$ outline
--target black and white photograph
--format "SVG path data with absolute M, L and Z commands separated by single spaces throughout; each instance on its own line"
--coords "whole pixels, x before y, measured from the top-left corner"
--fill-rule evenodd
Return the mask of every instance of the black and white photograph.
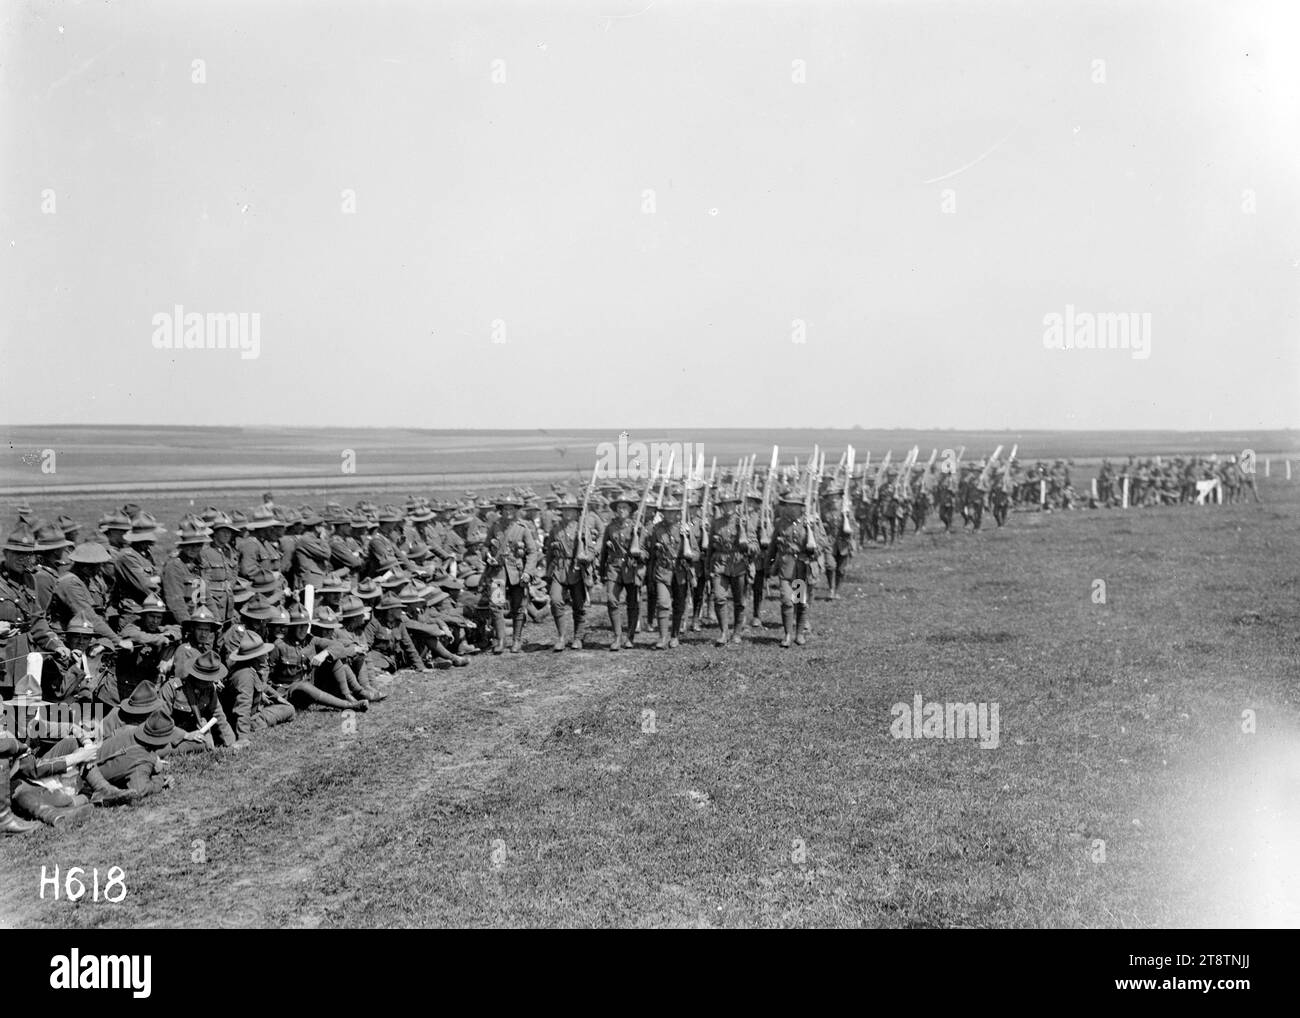
M 163 1003 L 165 930 L 276 931 L 277 956 L 308 930 L 449 929 L 1003 929 L 1124 931 L 1126 948 L 1091 973 L 1113 999 L 1164 990 L 1251 997 L 1269 976 L 1231 934 L 1300 926 L 1300 7 L 1288 0 L 262 0 L 8 0 L 0 16 L 0 542 L 0 931 L 59 937 L 24 977 L 32 993 L 100 989 Z M 1194 954 L 1157 934 L 1220 931 Z

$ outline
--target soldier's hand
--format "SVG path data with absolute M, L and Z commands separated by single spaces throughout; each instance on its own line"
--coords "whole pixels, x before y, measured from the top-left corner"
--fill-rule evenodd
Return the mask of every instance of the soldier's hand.
M 71 653 L 66 647 L 59 646 L 53 653 L 60 666 L 66 666 L 71 663 L 72 658 Z
M 311 662 L 314 666 L 318 666 L 324 662 L 329 656 L 329 650 L 322 650 L 311 658 Z
M 130 651 L 134 649 L 134 645 L 130 639 L 126 638 L 122 638 L 117 643 L 117 649 L 125 651 Z
M 13 632 L 13 625 L 8 621 L 0 620 L 0 639 L 5 639 Z

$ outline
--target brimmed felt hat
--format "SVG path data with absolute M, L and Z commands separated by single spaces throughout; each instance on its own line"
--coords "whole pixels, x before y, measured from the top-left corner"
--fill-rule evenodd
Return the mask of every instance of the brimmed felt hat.
M 262 621 L 266 621 L 273 617 L 275 606 L 259 593 L 254 595 L 240 610 L 239 614 L 245 618 Z
M 341 610 L 339 614 L 340 619 L 348 619 L 363 616 L 368 610 L 365 604 L 359 597 L 353 595 L 344 598 L 341 605 Z
M 186 622 L 190 626 L 201 624 L 211 625 L 215 628 L 219 625 L 218 621 L 213 612 L 203 604 L 192 611 L 189 618 Z
M 66 514 L 59 514 L 55 520 L 55 524 L 66 535 L 80 530 L 82 526 Z
M 371 579 L 365 579 L 358 582 L 355 592 L 356 596 L 364 602 L 371 600 L 377 600 L 382 596 L 382 592 L 376 583 Z
M 273 647 L 254 632 L 246 631 L 242 636 L 237 650 L 229 656 L 228 660 L 231 664 L 239 662 L 256 660 L 265 656 L 270 653 Z
M 581 505 L 577 498 L 570 493 L 565 493 L 558 503 L 557 508 L 561 510 L 570 509 L 574 509 L 581 510 Z
M 396 595 L 400 602 L 403 606 L 426 602 L 426 596 L 424 592 L 413 585 L 406 585 Z M 383 602 L 381 599 L 381 607 L 383 607 Z
M 132 519 L 131 531 L 126 536 L 127 541 L 133 543 L 143 543 L 157 541 L 160 535 L 167 532 L 165 528 L 161 527 L 150 513 L 141 512 Z
M 378 514 L 378 521 L 381 523 L 398 523 L 403 522 L 404 518 L 402 511 L 392 504 L 386 504 Z
M 38 552 L 54 551 L 72 547 L 72 542 L 66 540 L 61 529 L 51 523 L 41 523 L 35 530 L 34 534 L 35 546 L 34 550 Z
M 184 520 L 178 528 L 176 544 L 180 546 L 185 545 L 204 545 L 210 543 L 210 531 L 191 520 Z
M 452 528 L 466 526 L 477 518 L 471 513 L 467 512 L 460 512 L 453 516 L 449 523 Z
M 10 532 L 2 549 L 8 551 L 35 553 L 36 549 L 36 539 L 32 528 L 25 522 L 20 521 Z
M 197 681 L 216 684 L 228 675 L 228 670 L 214 651 L 208 651 L 198 656 L 190 665 L 184 678 L 191 678 Z
M 407 558 L 411 561 L 419 563 L 426 561 L 431 555 L 430 549 L 423 542 L 415 541 L 406 551 Z
M 316 588 L 318 593 L 325 594 L 346 594 L 350 592 L 351 588 L 347 581 L 342 577 L 335 573 L 327 574 L 325 580 Z
M 167 610 L 166 606 L 158 596 L 151 593 L 137 606 L 137 614 L 144 614 L 149 613 L 160 614 L 164 614 Z
M 445 590 L 438 587 L 435 587 L 425 593 L 425 602 L 430 607 L 434 607 L 448 600 L 451 596 Z
M 291 621 L 290 613 L 282 606 L 274 605 L 272 616 L 266 620 L 269 625 L 277 625 L 288 626 Z
M 135 737 L 136 741 L 147 746 L 159 748 L 169 746 L 174 735 L 175 727 L 171 716 L 163 709 L 159 709 L 151 713 L 142 725 L 136 730 Z
M 295 602 L 291 605 L 288 613 L 290 625 L 306 625 L 310 623 L 310 618 L 304 606 Z
M 254 572 L 249 579 L 254 593 L 259 595 L 278 594 L 282 588 L 282 581 L 269 570 L 263 569 Z
M 463 589 L 464 585 L 461 580 L 454 576 L 448 574 L 435 580 L 437 586 L 444 590 L 451 591 L 459 590 Z
M 88 617 L 83 614 L 76 614 L 70 618 L 64 629 L 65 634 L 71 634 L 94 635 L 95 631 L 93 621 Z
M 794 492 L 787 492 L 780 495 L 778 500 L 781 504 L 802 506 L 804 502 L 802 495 Z
M 505 492 L 498 495 L 495 499 L 493 504 L 497 507 L 522 507 L 523 503 L 522 499 L 518 496 L 509 492 Z
M 312 507 L 308 506 L 304 506 L 300 511 L 302 524 L 306 527 L 314 527 L 319 525 L 324 522 L 324 518 Z
M 325 605 L 321 605 L 315 609 L 314 616 L 311 623 L 313 627 L 322 629 L 333 630 L 339 628 L 338 615 L 333 609 Z
M 126 531 L 131 531 L 131 522 L 129 518 L 122 514 L 117 512 L 110 512 L 101 517 L 97 527 L 104 533 L 115 530 Z
M 242 605 L 254 596 L 254 591 L 250 582 L 245 577 L 239 577 L 232 583 L 232 600 L 236 606 Z
M 235 523 L 231 516 L 222 511 L 218 510 L 215 515 L 209 519 L 205 513 L 205 521 L 210 529 L 215 534 L 216 530 L 223 528 L 235 531 L 237 528 Z
M 113 560 L 105 546 L 96 542 L 86 542 L 76 546 L 70 557 L 70 561 L 75 564 L 107 564 Z
M 236 509 L 229 513 L 232 527 L 239 532 L 246 532 L 248 529 L 248 515 L 241 510 Z
M 128 699 L 121 702 L 118 707 L 119 713 L 125 717 L 133 717 L 146 718 L 162 706 L 155 683 L 149 680 L 144 680 L 138 684 Z
M 411 576 L 403 570 L 397 569 L 386 579 L 379 581 L 380 588 L 385 591 L 395 591 L 400 589 L 410 582 Z
M 281 521 L 277 520 L 270 508 L 265 506 L 259 506 L 248 516 L 247 529 L 251 531 L 261 529 L 275 525 L 284 525 Z
M 394 594 L 390 592 L 386 592 L 381 599 L 377 607 L 378 610 L 388 610 L 395 609 L 400 610 L 403 606 L 403 602 Z

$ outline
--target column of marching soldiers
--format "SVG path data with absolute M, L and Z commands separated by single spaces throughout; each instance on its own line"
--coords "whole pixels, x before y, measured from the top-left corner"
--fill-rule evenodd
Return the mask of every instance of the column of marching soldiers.
M 808 642 L 813 594 L 824 578 L 832 600 L 860 543 L 893 542 L 910 520 L 919 532 L 934 509 L 946 531 L 957 516 L 978 531 L 986 508 L 1001 526 L 1012 504 L 1071 508 L 1068 464 L 1038 465 L 1022 476 L 1015 452 L 969 463 L 951 449 L 921 465 L 914 447 L 900 463 L 857 461 L 851 446 L 830 471 L 823 453 L 782 466 L 775 446 L 765 471 L 750 457 L 721 472 L 698 460 L 674 476 L 672 456 L 629 485 L 594 474 L 578 496 L 557 486 L 542 498 L 526 487 L 485 499 L 442 501 L 412 496 L 404 504 L 279 508 L 268 493 L 254 511 L 208 509 L 180 520 L 165 555 L 158 550 L 168 531 L 137 504 L 103 515 L 91 540 L 68 515 L 44 523 L 24 504 L 5 540 L 0 578 L 0 699 L 6 700 L 0 737 L 0 834 L 83 820 L 94 807 L 128 803 L 170 786 L 169 756 L 246 747 L 255 734 L 314 708 L 361 711 L 386 697 L 377 678 L 402 670 L 465 667 L 475 653 L 520 653 L 529 621 L 554 625 L 553 651 L 585 648 L 594 594 L 609 615 L 611 653 L 631 648 L 645 629 L 655 650 L 679 648 L 683 632 L 717 624 L 716 646 L 742 643 L 746 629 L 759 630 L 770 586 L 779 607 L 781 649 Z M 1119 474 L 1104 472 L 1105 496 L 1091 495 L 1089 505 L 1114 505 L 1113 480 L 1139 474 L 1131 462 Z M 1141 465 L 1140 505 L 1156 491 L 1148 461 Z

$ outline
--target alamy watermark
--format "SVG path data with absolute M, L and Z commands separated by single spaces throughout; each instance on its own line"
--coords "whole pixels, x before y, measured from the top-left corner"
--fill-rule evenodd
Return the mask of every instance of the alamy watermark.
M 154 348 L 170 350 L 191 349 L 228 349 L 241 351 L 240 355 L 243 360 L 257 359 L 260 355 L 260 313 L 239 312 L 213 313 L 185 312 L 182 305 L 175 305 L 171 312 L 158 312 L 152 317 L 153 330 L 151 340 Z
M 658 463 L 660 477 L 667 471 L 673 477 L 681 477 L 692 470 L 703 455 L 703 444 L 687 442 L 628 442 L 628 433 L 620 434 L 618 443 L 608 442 L 598 443 L 596 450 L 596 477 L 601 478 L 612 478 L 632 480 L 644 480 L 650 476 Z
M 1043 317 L 1043 344 L 1046 349 L 1069 350 L 1076 349 L 1129 350 L 1133 359 L 1144 360 L 1149 358 L 1151 351 L 1151 312 L 1104 313 L 1078 312 L 1072 304 L 1066 304 L 1065 313 L 1050 312 Z
M 895 703 L 891 708 L 890 734 L 895 739 L 978 739 L 981 749 L 996 749 L 1000 744 L 1000 703 L 992 703 L 925 701 L 921 693 L 917 691 L 911 704 L 903 702 Z

